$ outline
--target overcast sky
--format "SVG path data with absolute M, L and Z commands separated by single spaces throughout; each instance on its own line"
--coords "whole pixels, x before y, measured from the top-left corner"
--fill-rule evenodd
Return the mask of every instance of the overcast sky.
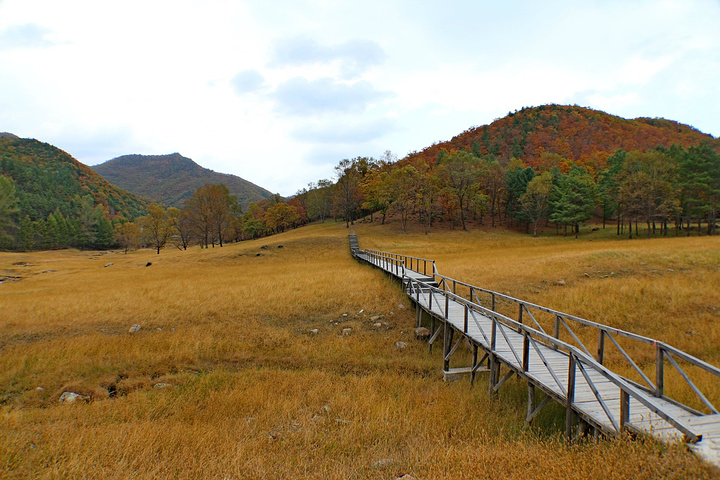
M 161 154 L 178 152 L 215 171 L 236 174 L 281 195 L 291 195 L 311 181 L 332 177 L 332 167 L 345 158 L 381 155 L 389 149 L 399 158 L 475 126 L 487 124 L 521 107 L 553 103 L 587 106 L 627 118 L 662 117 L 686 123 L 716 137 L 720 135 L 720 0 L 481 1 L 193 0 L 85 0 L 0 0 L 0 130 L 54 144 L 90 166 L 124 154 Z

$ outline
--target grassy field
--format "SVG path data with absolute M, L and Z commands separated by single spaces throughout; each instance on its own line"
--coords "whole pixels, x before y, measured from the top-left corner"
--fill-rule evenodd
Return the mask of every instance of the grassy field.
M 682 446 L 621 439 L 567 445 L 560 435 L 560 409 L 548 408 L 533 427 L 525 425 L 525 385 L 512 379 L 495 400 L 488 397 L 484 382 L 471 390 L 467 381 L 443 383 L 441 352 L 428 353 L 427 345 L 413 339 L 414 311 L 400 289 L 381 273 L 350 258 L 344 224 L 325 223 L 264 239 L 207 250 L 116 253 L 66 251 L 0 255 L 0 347 L 0 478 L 396 478 L 406 473 L 418 478 L 720 478 L 717 470 L 700 462 Z M 354 227 L 362 246 L 434 258 L 441 273 L 592 319 L 666 340 L 715 364 L 720 364 L 716 309 L 720 303 L 720 240 L 708 237 L 626 241 L 599 231 L 575 238 L 525 236 L 499 230 L 399 234 L 395 227 L 364 223 Z M 90 399 L 65 405 L 58 401 L 65 390 L 85 395 Z M 127 332 L 134 323 L 143 326 L 137 334 Z M 396 341 L 407 342 L 407 349 L 397 349 Z

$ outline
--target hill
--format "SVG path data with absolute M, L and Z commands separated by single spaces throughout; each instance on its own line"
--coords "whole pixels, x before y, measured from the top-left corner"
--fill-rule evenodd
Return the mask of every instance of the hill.
M 692 127 L 675 121 L 658 118 L 647 118 L 627 119 L 584 107 L 556 105 L 552 104 L 521 109 L 487 125 L 471 128 L 447 141 L 435 144 L 408 156 L 413 159 L 419 157 L 434 163 L 441 151 L 468 150 L 478 155 L 495 155 L 503 164 L 513 157 L 522 159 L 527 165 L 539 170 L 546 168 L 558 156 L 594 171 L 599 171 L 606 167 L 606 159 L 618 149 L 643 151 L 660 146 L 669 147 L 674 144 L 688 147 L 709 142 L 715 151 L 720 151 L 720 141 L 712 136 L 701 132 Z
M 192 160 L 177 153 L 165 155 L 127 155 L 118 157 L 93 167 L 94 170 L 110 182 L 135 194 L 163 204 L 182 208 L 185 202 L 197 188 L 207 184 L 225 184 L 233 195 L 237 196 L 240 204 L 245 208 L 251 201 L 260 201 L 272 196 L 271 192 L 235 175 L 218 173 L 200 166 Z
M 11 217 L 0 225 L 6 230 L 0 231 L 0 247 L 12 248 L 7 242 L 9 237 L 21 242 L 18 248 L 29 249 L 39 246 L 38 242 L 45 242 L 47 223 L 51 216 L 54 227 L 56 222 L 65 224 L 64 238 L 52 240 L 48 247 L 54 247 L 71 245 L 82 247 L 86 246 L 107 247 L 107 231 L 102 244 L 96 244 L 99 225 L 106 229 L 112 220 L 122 217 L 130 219 L 145 214 L 147 202 L 114 186 L 92 170 L 55 146 L 33 139 L 23 139 L 4 134 L 0 139 L 0 175 L 9 178 L 12 183 L 6 190 L 11 190 L 8 196 L 10 206 L 5 215 Z

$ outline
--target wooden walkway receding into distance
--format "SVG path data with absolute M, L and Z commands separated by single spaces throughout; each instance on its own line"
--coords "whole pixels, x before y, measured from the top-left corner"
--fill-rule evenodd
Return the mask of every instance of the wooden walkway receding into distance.
M 527 421 L 531 422 L 551 398 L 566 408 L 566 435 L 570 438 L 585 434 L 617 435 L 625 431 L 634 434 L 649 435 L 666 442 L 686 442 L 690 448 L 707 461 L 720 467 L 720 413 L 697 385 L 719 384 L 720 369 L 658 340 L 614 328 L 478 287 L 439 274 L 434 261 L 400 254 L 360 249 L 356 235 L 350 235 L 350 250 L 356 259 L 379 268 L 399 281 L 416 307 L 417 325 L 428 324 L 430 349 L 442 334 L 443 342 L 444 373 L 446 377 L 468 374 L 473 382 L 479 372 L 488 372 L 490 394 L 497 392 L 512 375 L 525 379 L 528 387 Z M 623 346 L 636 341 L 651 352 L 655 362 L 635 360 Z M 450 369 L 451 358 L 463 344 L 470 348 L 470 365 Z M 546 394 L 536 403 L 536 389 Z M 623 376 L 610 368 L 627 372 Z M 595 339 L 589 348 L 587 338 Z M 682 384 L 682 389 L 670 384 Z

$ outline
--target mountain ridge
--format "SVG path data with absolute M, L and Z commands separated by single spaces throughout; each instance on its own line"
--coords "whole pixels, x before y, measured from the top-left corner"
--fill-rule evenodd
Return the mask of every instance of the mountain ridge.
M 225 184 L 233 195 L 237 196 L 240 204 L 245 208 L 251 201 L 260 201 L 273 196 L 271 192 L 236 175 L 221 173 L 203 167 L 191 159 L 177 152 L 163 155 L 153 155 L 131 154 L 117 157 L 92 167 L 94 171 L 101 175 L 109 182 L 140 196 L 156 202 L 181 208 L 196 189 L 206 184 Z

